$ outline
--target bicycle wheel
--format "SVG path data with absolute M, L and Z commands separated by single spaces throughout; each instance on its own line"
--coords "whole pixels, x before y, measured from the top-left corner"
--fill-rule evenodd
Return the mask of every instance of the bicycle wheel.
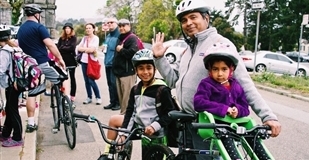
M 60 115 L 58 107 L 59 107 L 61 102 L 60 101 L 60 92 L 58 87 L 56 86 L 52 86 L 51 91 L 51 102 L 50 106 L 52 109 L 54 124 L 53 131 L 55 134 L 58 130 L 59 132 L 60 126 L 60 120 L 59 122 Z
M 67 140 L 68 143 L 70 148 L 73 149 L 75 147 L 76 143 L 76 125 L 75 118 L 73 116 L 73 111 L 72 104 L 70 100 L 67 95 L 66 97 L 65 94 L 62 99 L 63 113 L 63 120 L 65 131 L 66 136 Z
M 129 160 L 131 159 L 131 155 L 133 146 L 133 144 L 131 140 L 127 142 L 124 146 L 123 150 L 117 153 L 117 160 Z
M 144 156 L 143 155 L 143 159 L 148 160 L 173 160 L 175 159 L 175 155 L 172 150 L 168 147 L 164 145 L 160 144 L 158 144 L 150 146 L 147 150 L 148 150 Z

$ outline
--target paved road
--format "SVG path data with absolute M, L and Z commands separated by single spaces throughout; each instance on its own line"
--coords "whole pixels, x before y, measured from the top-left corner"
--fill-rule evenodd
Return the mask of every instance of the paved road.
M 309 141 L 308 135 L 309 131 L 309 111 L 308 102 L 301 101 L 261 90 L 259 91 L 277 115 L 282 125 L 282 134 L 277 138 L 272 138 L 266 141 L 268 147 L 276 159 L 283 160 L 295 160 L 293 159 L 304 160 L 309 158 L 309 149 L 308 145 Z M 51 110 L 49 107 L 49 97 L 45 97 L 43 96 L 40 110 L 39 121 L 37 156 L 37 160 L 72 160 L 70 159 L 78 160 L 89 159 L 94 160 L 99 156 L 99 152 L 103 150 L 104 144 L 96 124 L 88 124 L 82 121 L 78 121 L 77 138 L 77 144 L 74 150 L 68 148 L 63 129 L 57 134 L 51 134 L 52 122 L 52 117 Z M 104 70 L 102 70 L 102 78 L 97 82 L 99 85 L 103 101 L 103 105 L 96 105 L 93 103 L 89 105 L 83 105 L 82 102 L 86 97 L 80 66 L 76 72 L 77 82 L 78 86 L 77 93 L 77 107 L 75 111 L 85 114 L 92 114 L 99 118 L 104 123 L 108 123 L 109 116 L 111 115 L 120 113 L 118 111 L 104 110 L 101 106 L 108 104 L 108 92 L 104 75 Z M 140 156 L 140 151 L 139 142 L 134 142 L 134 153 L 132 159 L 137 160 L 141 159 Z M 258 120 L 255 115 L 251 115 L 254 117 Z

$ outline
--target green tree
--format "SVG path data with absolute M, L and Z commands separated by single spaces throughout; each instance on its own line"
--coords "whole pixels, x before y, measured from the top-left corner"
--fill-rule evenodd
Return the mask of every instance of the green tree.
M 12 8 L 12 24 L 15 25 L 20 22 L 19 21 L 19 20 L 21 16 L 22 5 L 23 5 L 24 0 L 8 0 L 8 1 Z

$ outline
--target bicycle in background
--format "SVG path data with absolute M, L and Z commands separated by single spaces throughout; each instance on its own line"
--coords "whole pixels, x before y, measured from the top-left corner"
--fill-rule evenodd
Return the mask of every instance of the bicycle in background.
M 72 103 L 69 97 L 63 93 L 65 89 L 63 86 L 63 82 L 68 79 L 68 76 L 61 76 L 59 77 L 60 83 L 52 85 L 50 94 L 51 100 L 50 106 L 52 109 L 54 124 L 52 131 L 55 135 L 59 130 L 60 132 L 60 127 L 62 123 L 64 125 L 65 133 L 68 144 L 71 149 L 75 149 L 74 148 L 76 144 L 76 122 L 74 117 L 73 116 L 73 108 Z M 67 67 L 66 70 L 67 71 L 73 67 Z

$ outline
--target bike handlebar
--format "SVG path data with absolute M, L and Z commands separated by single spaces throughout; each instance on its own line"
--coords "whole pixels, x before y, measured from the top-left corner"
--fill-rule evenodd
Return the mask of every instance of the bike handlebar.
M 264 125 L 257 125 L 252 128 L 248 130 L 244 127 L 240 126 L 236 126 L 234 127 L 230 125 L 226 124 L 207 123 L 206 123 L 192 123 L 192 127 L 195 129 L 218 129 L 220 128 L 228 130 L 240 135 L 251 135 L 256 134 L 256 130 L 257 131 L 262 134 L 266 134 L 268 135 L 270 134 L 266 132 L 271 130 L 270 126 Z
M 127 143 L 133 136 L 141 137 L 147 137 L 143 135 L 144 131 L 144 128 L 135 128 L 131 131 L 126 129 L 122 129 L 111 127 L 100 122 L 95 116 L 91 115 L 85 115 L 81 114 L 73 113 L 73 117 L 77 118 L 86 122 L 95 122 L 98 124 L 101 134 L 101 135 L 105 142 L 111 145 L 117 146 L 121 146 Z M 120 132 L 129 133 L 124 141 L 119 143 L 115 141 L 109 141 L 106 136 L 104 132 L 103 128 L 106 129 L 115 131 Z

